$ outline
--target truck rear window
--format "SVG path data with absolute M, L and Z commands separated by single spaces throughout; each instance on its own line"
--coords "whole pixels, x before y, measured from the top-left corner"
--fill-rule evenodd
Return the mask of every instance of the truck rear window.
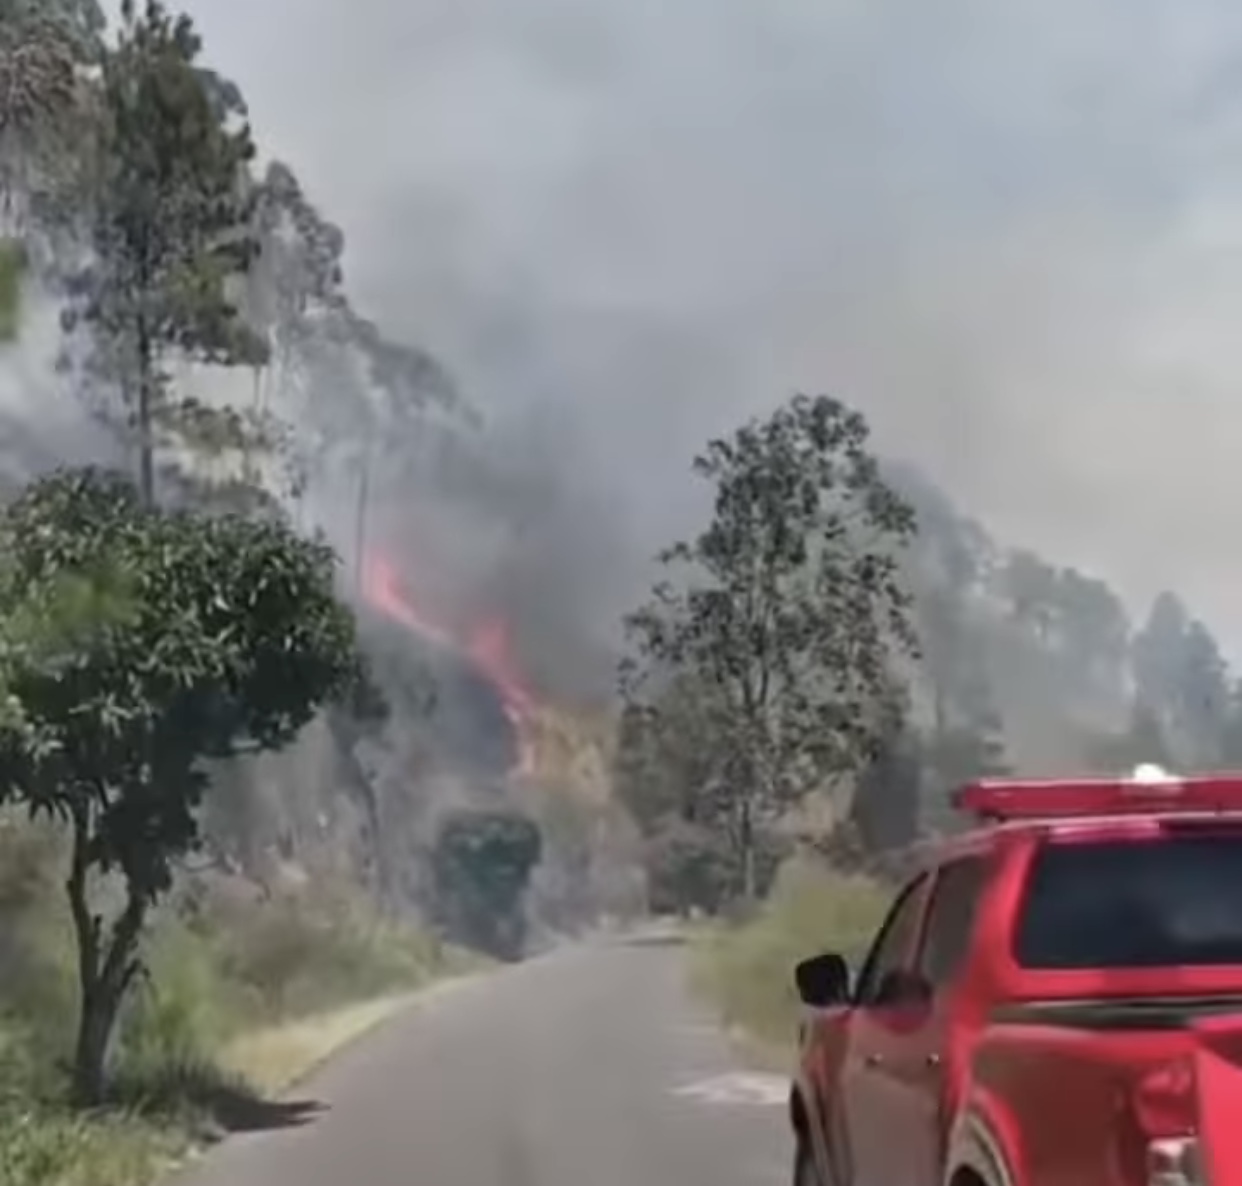
M 1149 840 L 1128 839 L 1045 844 L 1035 856 L 1015 937 L 1014 955 L 1019 965 L 1031 969 L 1140 968 L 1242 964 L 1242 833 L 1166 832 Z

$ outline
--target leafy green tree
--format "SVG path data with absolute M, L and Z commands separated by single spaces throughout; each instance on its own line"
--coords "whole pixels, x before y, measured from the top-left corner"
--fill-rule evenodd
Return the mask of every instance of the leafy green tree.
M 1215 638 L 1202 622 L 1192 618 L 1180 599 L 1168 592 L 1158 596 L 1141 631 L 1134 637 L 1132 649 L 1135 680 L 1139 699 L 1157 715 L 1167 744 L 1175 758 L 1175 763 L 1196 766 L 1212 765 L 1220 760 L 1222 739 L 1227 726 L 1230 707 L 1230 691 L 1227 667 Z
M 882 736 L 874 759 L 860 772 L 851 801 L 849 819 L 859 842 L 867 852 L 872 853 L 902 848 L 914 840 L 919 831 L 923 782 L 923 756 L 917 734 L 902 721 L 893 721 Z
M 1065 660 L 1086 689 L 1099 695 L 1107 702 L 1115 702 L 1124 691 L 1131 631 L 1129 619 L 1121 600 L 1105 582 L 1085 576 L 1073 569 L 1065 569 L 1060 573 L 1058 599 Z
M 1058 577 L 1055 569 L 1034 553 L 1020 549 L 1011 553 L 1001 575 L 1001 585 L 1008 599 L 1013 620 L 1028 628 L 1040 642 L 1048 643 L 1060 625 Z
M 1177 595 L 1165 590 L 1155 598 L 1144 624 L 1132 640 L 1131 657 L 1138 699 L 1162 716 L 1166 714 L 1176 699 L 1176 686 L 1185 636 L 1191 620 L 1185 606 Z
M 339 785 L 362 807 L 366 820 L 366 843 L 375 874 L 374 890 L 380 911 L 394 910 L 397 904 L 397 881 L 385 836 L 380 786 L 363 758 L 366 745 L 379 745 L 393 714 L 393 705 L 376 679 L 373 664 L 366 663 L 349 696 L 328 708 L 325 721 L 335 742 Z
M 35 200 L 62 163 L 68 147 L 65 136 L 71 122 L 69 117 L 80 101 L 78 68 L 97 45 L 98 26 L 92 26 L 93 18 L 103 19 L 95 5 L 48 3 L 44 0 L 0 0 L 0 93 L 5 97 L 0 106 L 0 223 L 4 234 L 21 237 L 27 229 L 27 216 Z
M 8 689 L 21 709 L 22 721 L 0 731 L 0 798 L 64 821 L 71 834 L 72 861 L 66 887 L 77 939 L 81 1006 L 73 1067 L 77 1095 L 89 1104 L 101 1098 L 110 1035 L 122 1000 L 141 967 L 140 938 L 151 907 L 170 887 L 175 863 L 199 842 L 197 813 L 207 780 L 205 762 L 279 747 L 289 742 L 322 704 L 343 694 L 356 676 L 353 619 L 333 596 L 335 558 L 327 546 L 298 539 L 279 523 L 161 511 L 145 503 L 127 479 L 91 470 L 58 472 L 33 484 L 2 513 L 0 536 L 9 567 L 0 611 L 39 603 L 46 590 L 82 590 L 52 637 L 63 640 L 53 653 L 17 647 L 7 656 Z M 124 888 L 123 905 L 105 922 L 106 881 L 118 875 Z M 110 612 L 88 612 L 99 596 Z
M 1199 766 L 1213 766 L 1220 760 L 1222 741 L 1230 710 L 1229 671 L 1216 639 L 1202 621 L 1194 620 L 1188 626 L 1183 645 L 1182 659 L 1177 686 L 1176 716 L 1193 762 Z
M 10 30 L 31 32 L 40 26 L 54 28 L 57 35 L 62 38 L 77 60 L 86 63 L 98 60 L 107 19 L 98 0 L 0 0 L 0 23 Z
M 239 97 L 214 85 L 198 63 L 202 44 L 188 16 L 173 17 L 159 0 L 147 0 L 140 12 L 132 0 L 124 0 L 116 41 L 103 53 L 99 134 L 90 195 L 89 228 L 92 261 L 75 279 L 67 327 L 83 324 L 90 331 L 92 375 L 105 392 L 120 390 L 126 436 L 137 452 L 139 488 L 149 502 L 156 496 L 156 451 L 179 444 L 200 450 L 240 449 L 260 428 L 234 409 L 214 409 L 173 395 L 166 364 L 174 357 L 227 365 L 259 363 L 265 356 L 263 346 L 241 318 L 230 283 L 250 266 L 255 247 L 249 233 L 250 197 L 247 173 L 254 151 L 248 124 L 240 122 Z
M 34 230 L 48 231 L 48 218 L 82 163 L 80 132 L 86 103 L 78 69 L 93 58 L 103 17 L 93 0 L 0 0 L 0 129 L 0 342 L 13 340 L 19 332 L 22 283 L 38 243 Z
M 938 487 L 910 465 L 890 465 L 885 468 L 895 489 L 917 510 L 918 532 L 909 549 L 909 556 L 913 566 L 912 582 L 921 588 L 926 585 L 946 590 L 957 602 L 964 602 L 974 591 L 981 590 L 990 571 L 997 563 L 994 545 L 981 525 L 961 513 Z
M 981 707 L 978 712 L 933 732 L 923 740 L 922 755 L 928 790 L 922 805 L 921 817 L 924 824 L 935 831 L 951 831 L 962 823 L 951 807 L 951 796 L 959 787 L 974 779 L 1004 776 L 1012 772 L 1006 756 L 1003 723 L 998 713 L 990 707 Z
M 682 819 L 670 818 L 661 822 L 645 843 L 644 866 L 647 876 L 648 908 L 654 913 L 688 915 L 693 909 L 714 916 L 727 904 L 737 884 L 734 856 L 725 837 L 710 827 Z
M 433 871 L 437 905 L 442 918 L 452 934 L 475 947 L 504 959 L 520 957 L 525 936 L 523 897 L 533 871 L 542 854 L 542 835 L 536 823 L 521 812 L 501 809 L 488 811 L 461 810 L 446 815 L 438 830 L 433 853 Z
M 634 702 L 623 705 L 613 763 L 613 789 L 639 828 L 649 833 L 671 818 L 704 823 L 714 820 L 717 806 L 714 796 L 724 771 L 715 739 L 727 725 L 724 705 L 717 688 L 687 671 L 675 674 L 662 689 L 653 690 L 650 703 Z
M 247 320 L 261 336 L 271 361 L 256 389 L 256 401 L 270 412 L 276 409 L 298 425 L 297 441 L 286 457 L 293 477 L 292 492 L 298 494 L 325 477 L 357 483 L 359 537 L 363 536 L 372 489 L 409 462 L 425 426 L 424 415 L 432 406 L 459 412 L 462 408 L 448 374 L 426 350 L 394 341 L 356 311 L 344 289 L 344 233 L 317 210 L 289 165 L 273 161 L 254 190 L 251 232 L 261 251 L 247 275 L 244 304 Z
M 1242 681 L 1235 679 L 1230 683 L 1229 702 L 1221 734 L 1220 747 L 1220 757 L 1222 764 L 1232 767 L 1242 767 Z
M 726 828 L 742 874 L 738 889 L 745 898 L 754 895 L 756 840 L 766 825 L 809 792 L 856 771 L 869 760 L 894 709 L 890 682 L 896 658 L 914 649 L 909 598 L 899 580 L 899 554 L 915 532 L 914 512 L 884 481 L 868 446 L 865 418 L 834 398 L 798 395 L 764 421 L 751 421 L 728 439 L 713 440 L 694 464 L 694 472 L 714 486 L 714 515 L 697 539 L 676 544 L 659 557 L 677 575 L 657 585 L 651 602 L 626 621 L 636 654 L 626 670 L 626 695 L 642 704 L 669 676 L 684 672 L 718 690 L 721 708 L 711 742 L 720 762 L 716 819 Z
M 726 707 L 718 687 L 687 671 L 675 674 L 648 704 L 633 702 L 623 705 L 612 772 L 614 792 L 644 836 L 642 855 L 652 909 L 684 911 L 693 907 L 714 915 L 744 881 L 745 871 L 738 847 L 731 842 L 727 755 L 722 753 L 717 739 L 730 726 Z M 756 820 L 753 845 L 757 855 L 772 849 L 771 820 Z M 759 892 L 765 879 L 760 869 L 755 888 Z

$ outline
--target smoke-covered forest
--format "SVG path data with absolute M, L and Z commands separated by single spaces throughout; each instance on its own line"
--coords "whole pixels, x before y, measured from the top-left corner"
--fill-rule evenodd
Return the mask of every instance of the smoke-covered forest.
M 151 101 L 120 77 L 130 57 L 142 54 L 143 11 L 108 33 L 94 4 L 13 5 L 5 17 L 7 83 L 22 97 L 6 115 L 4 281 L 5 480 L 11 488 L 54 465 L 87 461 L 126 468 L 163 504 L 283 514 L 303 533 L 323 532 L 338 553 L 338 593 L 358 608 L 363 649 L 383 694 L 383 711 L 363 720 L 335 710 L 304 734 L 292 756 L 230 763 L 216 771 L 204 809 L 208 858 L 265 883 L 315 854 L 346 865 L 388 904 L 426 905 L 425 854 L 444 804 L 491 803 L 511 771 L 525 770 L 530 750 L 564 749 L 544 701 L 595 712 L 612 682 L 607 651 L 567 590 L 581 555 L 558 554 L 559 491 L 534 459 L 508 462 L 449 373 L 422 345 L 393 341 L 351 304 L 343 272 L 344 237 L 304 191 L 290 167 L 264 158 L 244 124 L 243 96 L 198 58 L 194 64 L 224 141 L 195 149 L 225 157 L 194 166 L 242 173 L 242 190 L 228 211 L 177 210 L 176 218 L 216 220 L 190 229 L 231 273 L 226 285 L 188 295 L 200 306 L 183 314 L 180 293 L 152 290 L 160 326 L 139 351 L 144 311 L 127 300 L 143 252 L 155 254 L 157 271 L 190 265 L 176 229 L 154 244 L 129 226 L 148 197 L 130 190 L 129 161 L 106 170 L 84 157 L 82 131 L 120 105 Z M 111 159 L 160 147 L 111 139 L 135 133 L 107 126 L 93 149 Z M 169 26 L 161 34 L 185 56 L 197 54 L 193 31 Z M 588 790 L 579 811 L 578 832 L 590 831 L 596 810 Z M 240 243 L 244 261 L 220 253 Z
M 765 883 L 799 840 L 823 849 L 832 860 L 880 865 L 922 834 L 956 827 L 948 796 L 972 777 L 1008 774 L 1121 773 L 1146 760 L 1182 770 L 1221 769 L 1241 761 L 1242 689 L 1211 630 L 1171 590 L 1160 594 L 1145 614 L 1134 615 L 1106 581 L 1001 541 L 909 465 L 886 464 L 849 476 L 870 445 L 860 416 L 846 436 L 814 442 L 813 407 L 842 425 L 857 415 L 833 401 L 793 402 L 792 407 L 711 447 L 698 468 L 717 488 L 716 516 L 704 535 L 667 553 L 665 560 L 691 563 L 685 598 L 662 591 L 637 621 L 646 667 L 662 673 L 654 688 L 633 698 L 622 717 L 616 788 L 644 827 L 653 891 L 666 904 L 715 909 L 746 880 L 737 865 L 752 847 Z M 733 773 L 713 767 L 723 738 L 742 733 L 748 751 L 756 745 L 727 705 L 713 718 L 711 687 L 738 678 L 750 669 L 769 705 L 755 714 L 773 733 L 775 779 L 769 792 L 732 790 Z M 742 522 L 742 539 L 790 536 L 797 545 L 763 582 L 747 574 L 771 562 L 765 544 L 721 547 Z M 838 510 L 804 511 L 821 497 L 828 508 L 860 501 L 867 539 L 888 539 L 878 554 L 857 542 Z M 832 677 L 823 705 L 807 707 L 817 680 L 840 665 L 870 673 L 851 682 Z M 789 736 L 808 714 L 820 741 L 837 733 L 841 744 L 825 753 Z M 739 801 L 757 812 L 743 841 L 728 822 Z M 753 493 L 767 485 L 811 497 L 805 506 Z M 823 662 L 788 672 L 783 666 L 826 642 Z M 810 772 L 784 788 L 780 772 L 809 756 Z M 870 619 L 880 613 L 898 622 L 876 634 Z M 784 679 L 792 704 L 784 704 L 768 689 Z M 748 767 L 741 784 L 753 788 L 763 781 Z M 744 604 L 720 608 L 715 591 Z M 797 583 L 825 577 L 808 595 Z
M 551 616 L 544 593 L 567 568 L 556 534 L 559 492 L 535 464 L 508 465 L 448 369 L 420 344 L 395 340 L 353 306 L 344 280 L 344 239 L 284 164 L 261 156 L 238 88 L 212 71 L 192 23 L 158 3 L 126 4 L 110 26 L 92 0 L 0 4 L 0 439 L 4 505 L 0 515 L 0 771 L 0 1161 L 19 1185 L 88 1173 L 120 1186 L 167 1152 L 174 1115 L 226 1126 L 323 1055 L 316 1038 L 292 1053 L 279 1028 L 359 1000 L 378 1000 L 486 957 L 511 959 L 610 910 L 640 908 L 631 826 L 605 792 L 608 654 L 563 596 Z M 61 1108 L 67 1093 L 82 1108 L 121 1105 L 126 1123 L 100 1127 Z
M 1242 763 L 1242 689 L 1211 630 L 1170 588 L 1149 607 L 1128 606 L 1106 581 L 993 536 L 983 508 L 958 507 L 925 472 L 887 459 L 849 398 L 795 396 L 705 447 L 692 469 L 709 493 L 702 533 L 652 558 L 534 420 L 501 433 L 435 343 L 398 336 L 354 304 L 344 235 L 287 163 L 268 158 L 237 85 L 216 73 L 192 23 L 156 3 L 128 4 L 110 26 L 93 0 L 0 0 L 0 536 L 0 672 L 7 701 L 0 715 L 0 1104 L 63 1089 L 42 1075 L 73 1016 L 72 1090 L 88 1106 L 174 1060 L 201 1089 L 203 1057 L 247 1030 L 441 973 L 461 946 L 508 960 L 617 916 L 696 908 L 712 913 L 764 893 L 782 859 L 806 844 L 839 861 L 878 858 L 952 822 L 946 796 L 965 779 L 985 773 L 1123 769 L 1145 759 L 1188 770 Z

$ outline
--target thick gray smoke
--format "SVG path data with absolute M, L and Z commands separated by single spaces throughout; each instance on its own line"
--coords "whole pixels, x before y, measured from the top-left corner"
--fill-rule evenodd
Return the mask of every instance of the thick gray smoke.
M 21 343 L 0 348 L 0 485 L 11 484 L 15 486 L 45 470 L 61 464 L 124 464 L 115 439 L 87 414 L 83 405 L 56 373 L 56 363 L 64 344 L 57 307 L 33 289 L 24 295 Z
M 347 228 L 354 286 L 371 314 L 442 354 L 501 428 L 540 408 L 566 496 L 612 507 L 623 535 L 595 582 L 622 603 L 642 580 L 633 560 L 681 529 L 696 505 L 685 462 L 704 437 L 798 388 L 836 390 L 871 412 L 885 450 L 916 459 L 1002 534 L 1112 578 L 1133 597 L 1175 583 L 1237 643 L 1242 625 L 1232 594 L 1242 408 L 1236 394 L 1242 313 L 1240 178 L 1242 9 L 1223 0 L 1075 0 L 451 0 L 195 0 L 211 57 L 246 90 L 265 146 L 296 165 L 321 204 Z

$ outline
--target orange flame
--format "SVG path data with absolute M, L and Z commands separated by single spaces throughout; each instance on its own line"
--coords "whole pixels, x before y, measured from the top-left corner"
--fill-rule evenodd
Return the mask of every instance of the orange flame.
M 519 755 L 514 774 L 528 774 L 533 768 L 532 724 L 537 702 L 524 680 L 513 657 L 509 634 L 504 622 L 498 618 L 485 619 L 473 627 L 464 641 L 422 613 L 402 589 L 401 582 L 390 562 L 382 555 L 368 553 L 363 562 L 362 594 L 365 601 L 382 614 L 430 642 L 460 652 L 485 676 L 495 689 L 505 713 L 513 727 Z

